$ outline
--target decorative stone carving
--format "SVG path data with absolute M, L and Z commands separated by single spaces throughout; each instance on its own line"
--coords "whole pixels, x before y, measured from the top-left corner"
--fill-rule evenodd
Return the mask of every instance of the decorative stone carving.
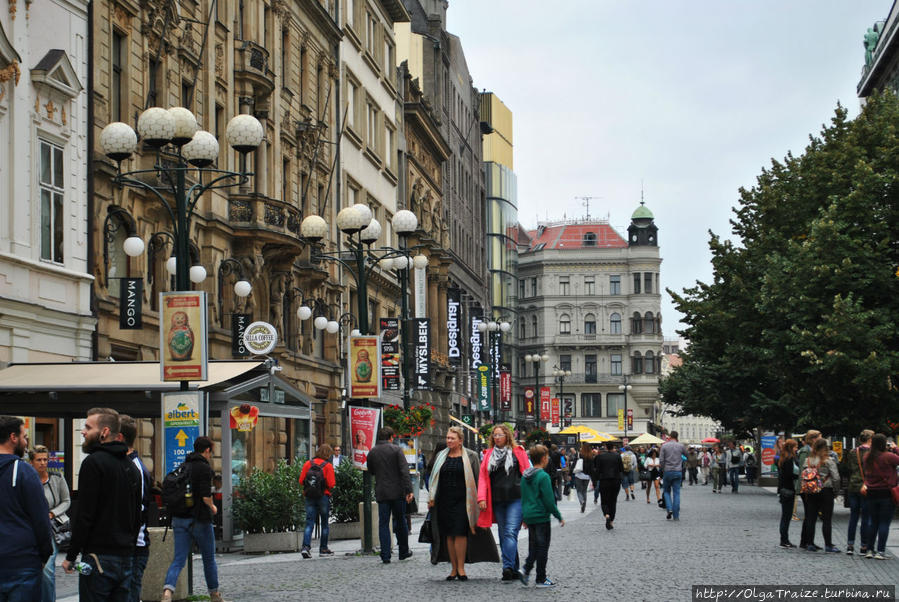
M 5 67 L 0 70 L 0 83 L 4 83 L 11 80 L 14 80 L 14 86 L 19 83 L 21 72 L 17 61 L 14 60 Z
M 222 44 L 217 44 L 215 47 L 215 75 L 218 77 L 224 77 L 224 50 Z
M 271 203 L 265 203 L 265 209 L 264 220 L 266 224 L 281 227 L 283 227 L 285 219 L 281 208 Z
M 253 220 L 253 211 L 250 201 L 233 199 L 229 201 L 229 220 L 233 222 L 249 222 Z

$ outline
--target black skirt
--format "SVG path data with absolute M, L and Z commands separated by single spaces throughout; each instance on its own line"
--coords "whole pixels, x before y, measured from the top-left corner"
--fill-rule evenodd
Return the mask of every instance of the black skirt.
M 441 535 L 446 536 L 461 536 L 470 533 L 466 504 L 466 491 L 462 458 L 447 457 L 440 472 L 436 502 L 438 523 Z

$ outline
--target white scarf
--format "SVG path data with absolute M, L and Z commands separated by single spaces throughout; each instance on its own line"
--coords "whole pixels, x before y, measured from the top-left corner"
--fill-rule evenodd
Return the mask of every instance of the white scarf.
M 513 467 L 514 453 L 511 447 L 507 446 L 503 447 L 494 447 L 491 456 L 488 467 L 490 472 L 495 472 L 501 464 L 505 470 L 506 474 L 511 474 Z

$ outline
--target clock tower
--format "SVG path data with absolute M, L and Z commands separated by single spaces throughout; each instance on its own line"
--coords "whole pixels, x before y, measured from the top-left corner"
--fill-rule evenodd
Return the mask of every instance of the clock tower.
M 642 200 L 640 206 L 633 212 L 631 224 L 628 228 L 628 242 L 629 246 L 658 246 L 658 241 L 657 228 L 654 222 L 654 217 L 651 211 L 646 207 Z

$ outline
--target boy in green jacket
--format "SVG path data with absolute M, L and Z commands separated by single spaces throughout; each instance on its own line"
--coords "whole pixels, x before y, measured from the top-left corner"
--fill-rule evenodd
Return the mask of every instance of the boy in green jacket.
M 526 524 L 529 531 L 528 555 L 519 578 L 524 586 L 528 585 L 530 571 L 536 561 L 537 575 L 536 588 L 551 588 L 556 584 L 546 577 L 546 567 L 551 536 L 550 515 L 555 516 L 560 522 L 560 526 L 566 525 L 557 507 L 551 484 L 551 480 L 545 469 L 549 458 L 547 448 L 542 445 L 536 445 L 529 451 L 532 467 L 525 470 L 520 484 L 522 501 L 522 521 Z

